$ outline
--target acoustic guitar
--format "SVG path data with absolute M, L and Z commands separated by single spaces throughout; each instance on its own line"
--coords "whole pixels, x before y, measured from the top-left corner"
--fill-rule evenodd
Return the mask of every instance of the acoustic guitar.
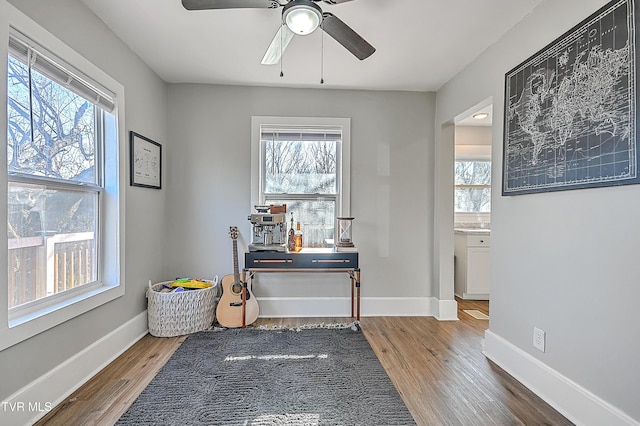
M 257 301 L 246 282 L 242 281 L 239 273 L 237 247 L 238 230 L 236 226 L 231 226 L 229 234 L 233 242 L 233 255 L 234 271 L 233 275 L 225 275 L 221 280 L 222 294 L 216 309 L 216 314 L 218 322 L 223 326 L 229 328 L 233 328 L 244 327 L 256 321 L 259 314 L 259 307 Z

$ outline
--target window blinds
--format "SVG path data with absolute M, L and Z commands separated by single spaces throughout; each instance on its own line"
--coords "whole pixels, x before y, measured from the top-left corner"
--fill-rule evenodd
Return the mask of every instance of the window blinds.
M 9 51 L 12 56 L 30 66 L 42 74 L 78 95 L 84 98 L 111 114 L 115 109 L 115 94 L 79 71 L 20 32 L 11 27 L 9 39 Z
M 329 127 L 315 128 L 297 128 L 262 126 L 261 129 L 261 140 L 284 141 L 341 141 L 342 137 L 342 129 L 340 128 Z

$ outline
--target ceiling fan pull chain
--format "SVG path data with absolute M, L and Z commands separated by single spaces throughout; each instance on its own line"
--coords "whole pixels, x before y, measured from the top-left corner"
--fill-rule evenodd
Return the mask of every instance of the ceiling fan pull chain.
M 322 31 L 321 36 L 321 75 L 320 84 L 324 84 L 324 33 L 324 26 L 322 22 L 321 27 Z
M 280 36 L 281 40 L 280 45 L 280 77 L 282 78 L 284 76 L 283 71 L 283 31 L 280 31 Z M 285 24 L 283 20 L 282 25 L 283 27 Z

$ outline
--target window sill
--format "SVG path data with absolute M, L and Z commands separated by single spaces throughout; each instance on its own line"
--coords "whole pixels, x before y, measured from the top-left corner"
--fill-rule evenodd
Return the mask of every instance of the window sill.
M 8 328 L 1 331 L 2 337 L 0 341 L 0 350 L 7 348 L 87 312 L 124 295 L 124 288 L 122 284 L 117 286 L 98 285 L 59 299 L 51 303 L 44 303 L 36 309 L 14 312 L 9 316 Z

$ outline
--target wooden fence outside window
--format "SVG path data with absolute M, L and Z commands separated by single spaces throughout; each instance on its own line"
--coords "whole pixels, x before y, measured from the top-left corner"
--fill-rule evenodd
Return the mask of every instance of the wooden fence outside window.
M 60 234 L 43 237 L 31 237 L 16 239 L 8 239 L 8 280 L 9 308 L 17 306 L 95 281 L 97 277 L 95 261 L 95 236 L 92 231 L 82 233 Z

